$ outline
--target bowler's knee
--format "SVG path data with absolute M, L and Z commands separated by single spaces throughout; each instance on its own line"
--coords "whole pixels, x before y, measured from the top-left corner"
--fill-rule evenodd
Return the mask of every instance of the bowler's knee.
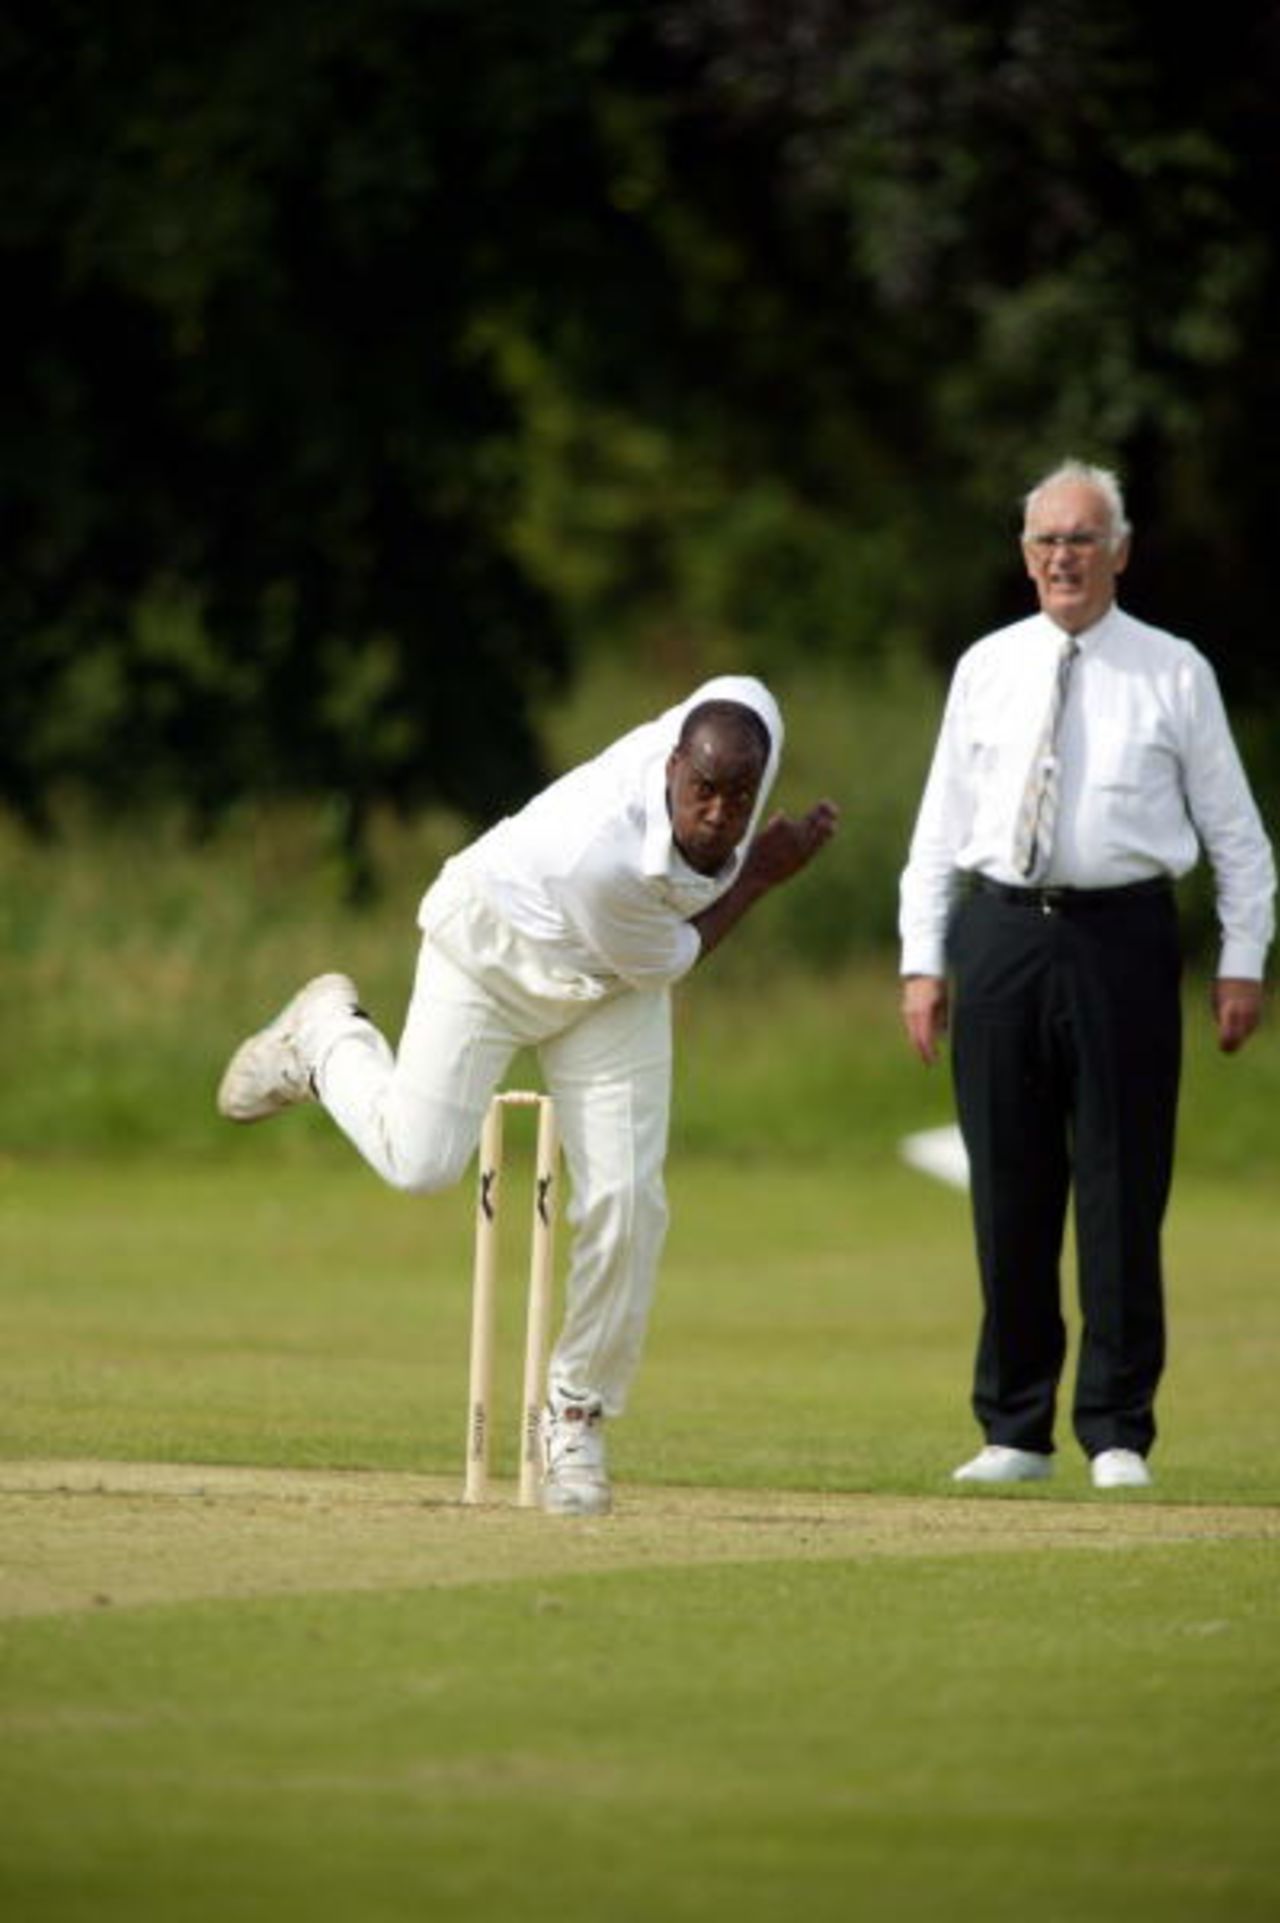
M 385 1180 L 397 1191 L 407 1194 L 425 1196 L 443 1192 L 457 1186 L 467 1169 L 472 1153 L 472 1145 L 460 1149 L 442 1145 L 426 1145 L 407 1150 L 403 1149 L 389 1153 L 383 1172 Z

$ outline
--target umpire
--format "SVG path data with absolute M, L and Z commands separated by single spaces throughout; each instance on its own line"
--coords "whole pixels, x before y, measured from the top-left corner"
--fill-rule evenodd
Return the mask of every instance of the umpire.
M 985 1485 L 1043 1479 L 1053 1470 L 1055 1407 L 1066 1347 L 1059 1274 L 1068 1196 L 1073 1184 L 1082 1325 L 1072 1424 L 1098 1489 L 1146 1487 L 1165 1343 L 1161 1234 L 1172 1174 L 1181 1053 L 1180 948 L 1173 885 L 1205 853 L 1212 867 L 1222 939 L 1212 1004 L 1220 1047 L 1229 1054 L 1244 1045 L 1261 1020 L 1265 960 L 1274 929 L 1275 866 L 1209 663 L 1192 645 L 1123 613 L 1114 597 L 1131 545 L 1121 490 L 1112 472 L 1066 461 L 1026 495 L 1021 547 L 1040 612 L 980 639 L 958 662 L 901 883 L 903 1019 L 915 1052 L 932 1064 L 950 1016 L 955 1100 L 970 1162 L 973 1221 L 983 1301 L 972 1402 L 987 1445 L 953 1473 L 956 1481 Z

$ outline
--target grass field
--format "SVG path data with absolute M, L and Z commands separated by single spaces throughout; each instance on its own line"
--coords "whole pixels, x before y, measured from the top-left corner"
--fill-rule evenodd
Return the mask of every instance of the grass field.
M 1264 1185 L 1191 1177 L 1180 1190 L 1169 1232 L 1174 1347 L 1155 1492 L 1126 1501 L 1093 1495 L 1068 1435 L 1052 1485 L 984 1496 L 953 1493 L 945 1473 L 974 1439 L 963 1401 L 973 1312 L 963 1198 L 880 1158 L 849 1168 L 684 1155 L 673 1169 L 674 1228 L 650 1354 L 630 1416 L 613 1430 L 619 1514 L 581 1525 L 516 1512 L 460 1507 L 470 1199 L 395 1198 L 317 1139 L 300 1161 L 65 1160 L 0 1164 L 0 1532 L 0 1912 L 16 1921 L 451 1918 L 1010 1918 L 1033 1904 L 1055 1923 L 1274 1918 L 1280 1879 L 1274 1812 L 1280 1792 L 1280 1424 L 1274 1209 Z M 507 1317 L 503 1385 L 515 1400 L 518 1332 Z
M 1168 1234 L 1172 1344 L 1154 1492 L 1096 1496 L 1064 1428 L 1058 1477 L 1037 1488 L 963 1495 L 947 1474 L 978 1440 L 965 1407 L 975 1292 L 964 1198 L 901 1167 L 900 1135 L 950 1119 L 947 1079 L 912 1062 L 898 1032 L 892 958 L 867 942 L 892 916 L 893 871 L 935 713 L 910 684 L 859 720 L 877 755 L 851 763 L 849 714 L 816 696 L 799 710 L 797 797 L 830 790 L 849 806 L 823 887 L 791 903 L 807 946 L 768 912 L 679 993 L 672 1230 L 649 1354 L 628 1418 L 610 1433 L 619 1511 L 603 1522 L 556 1522 L 509 1506 L 519 1314 L 503 1318 L 502 1503 L 482 1512 L 460 1506 L 471 1197 L 415 1202 L 381 1189 L 313 1111 L 249 1132 L 216 1122 L 211 1092 L 230 1045 L 310 972 L 342 966 L 393 1033 L 409 981 L 416 893 L 453 833 L 445 823 L 379 827 L 386 895 L 359 914 L 342 907 L 319 821 L 247 815 L 211 847 L 96 824 L 51 847 L 0 828 L 0 1909 L 6 1923 L 507 1923 L 507 1919 L 865 1923 L 1272 1923 L 1280 1914 L 1280 1307 L 1274 1191 L 1280 1036 L 1273 1022 L 1238 1060 L 1218 1058 L 1192 981 L 1179 1176 Z M 521 1268 L 521 1208 L 512 1186 L 508 1262 Z M 566 755 L 608 733 L 594 713 Z

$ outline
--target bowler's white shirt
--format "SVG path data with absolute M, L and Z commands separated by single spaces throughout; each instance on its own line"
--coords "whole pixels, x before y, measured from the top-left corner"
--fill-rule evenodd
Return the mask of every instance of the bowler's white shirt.
M 1102 889 L 1158 876 L 1183 877 L 1204 850 L 1213 868 L 1222 938 L 1220 976 L 1260 980 L 1274 929 L 1275 868 L 1271 850 L 1234 743 L 1213 670 L 1191 643 L 1135 620 L 1114 605 L 1098 623 L 1080 634 L 1059 733 L 1060 799 L 1052 859 L 1039 884 Z M 972 871 L 1017 886 L 1012 850 L 1019 803 L 1048 706 L 1064 632 L 1040 613 L 979 639 L 957 663 L 901 886 L 902 973 L 944 975 L 946 923 L 958 876 Z
M 783 733 L 780 713 L 769 690 L 753 677 L 723 676 L 703 684 L 688 699 L 628 733 L 592 760 L 566 774 L 446 864 L 451 881 L 465 878 L 503 923 L 537 945 L 550 969 L 606 986 L 618 982 L 640 989 L 662 988 L 686 974 L 701 954 L 701 939 L 689 920 L 717 900 L 735 881 L 778 767 Z M 667 800 L 666 765 L 689 710 L 710 700 L 730 700 L 754 709 L 770 734 L 771 754 L 747 833 L 725 866 L 715 876 L 701 876 L 683 858 L 673 840 Z M 418 919 L 430 918 L 425 903 Z

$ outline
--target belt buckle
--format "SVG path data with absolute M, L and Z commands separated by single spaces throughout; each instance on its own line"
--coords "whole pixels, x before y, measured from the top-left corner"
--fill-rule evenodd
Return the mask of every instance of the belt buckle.
M 1039 905 L 1043 915 L 1050 916 L 1061 911 L 1068 891 L 1061 887 L 1046 887 L 1039 891 Z

